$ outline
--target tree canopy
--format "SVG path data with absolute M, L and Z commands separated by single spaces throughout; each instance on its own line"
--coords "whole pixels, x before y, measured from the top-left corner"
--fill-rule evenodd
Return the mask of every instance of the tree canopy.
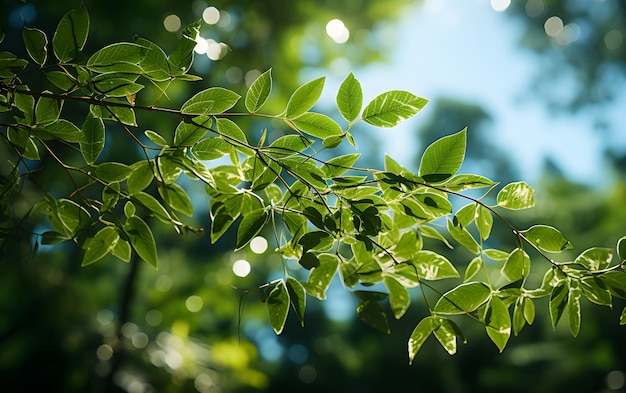
M 411 364 L 430 335 L 451 355 L 466 338 L 459 316 L 476 322 L 499 352 L 504 350 L 510 338 L 534 323 L 536 313 L 546 313 L 554 329 L 564 316 L 573 337 L 580 333 L 583 299 L 606 308 L 626 297 L 626 237 L 615 236 L 615 248 L 594 247 L 572 254 L 573 246 L 556 227 L 537 223 L 519 227 L 515 218 L 535 205 L 535 190 L 523 180 L 501 184 L 483 175 L 463 172 L 470 130 L 457 130 L 432 142 L 422 154 L 415 173 L 385 155 L 383 168 L 360 167 L 360 153 L 345 150 L 357 147 L 356 123 L 387 130 L 418 114 L 429 101 L 403 89 L 384 92 L 364 103 L 363 87 L 354 73 L 348 73 L 336 92 L 336 111 L 324 113 L 317 105 L 326 81 L 322 75 L 292 89 L 279 109 L 265 107 L 275 87 L 275 70 L 269 67 L 248 85 L 243 93 L 214 85 L 198 87 L 203 81 L 191 71 L 201 21 L 184 27 L 178 44 L 169 51 L 145 37 L 109 44 L 87 53 L 91 19 L 85 5 L 65 13 L 52 33 L 30 25 L 22 28 L 23 52 L 0 51 L 0 101 L 2 136 L 0 243 L 3 263 L 25 265 L 58 249 L 80 251 L 79 259 L 66 261 L 65 268 L 89 270 L 121 260 L 130 264 L 129 277 L 133 278 L 142 262 L 155 269 L 170 269 L 157 233 L 171 231 L 190 241 L 224 245 L 235 251 L 251 248 L 255 239 L 265 239 L 274 250 L 271 268 L 256 275 L 253 266 L 241 264 L 246 280 L 234 285 L 240 297 L 239 308 L 230 318 L 241 319 L 252 294 L 263 303 L 269 324 L 277 335 L 284 331 L 289 316 L 305 326 L 309 299 L 333 301 L 328 290 L 334 279 L 359 300 L 355 312 L 362 322 L 384 333 L 391 333 L 391 321 L 405 318 L 411 304 L 418 304 L 411 317 L 419 316 L 405 342 Z M 192 84 L 191 94 L 179 103 L 167 100 L 171 90 Z M 512 247 L 493 240 L 494 233 L 512 238 Z M 620 309 L 614 323 L 626 324 L 626 308 Z M 186 309 L 197 309 L 198 300 L 189 296 Z M 121 323 L 113 335 L 126 335 Z M 535 306 L 542 298 L 548 301 L 545 308 Z M 118 310 L 124 323 L 128 310 Z M 132 296 L 128 286 L 122 296 Z

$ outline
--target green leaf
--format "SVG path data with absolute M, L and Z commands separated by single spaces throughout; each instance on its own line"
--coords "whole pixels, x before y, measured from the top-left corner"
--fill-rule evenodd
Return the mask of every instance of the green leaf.
M 102 120 L 94 117 L 91 113 L 88 113 L 83 123 L 82 130 L 84 136 L 84 140 L 80 144 L 81 153 L 87 164 L 94 164 L 103 150 L 105 145 L 105 128 Z
M 29 135 L 27 129 L 8 127 L 7 130 L 7 137 L 9 141 L 13 144 L 24 157 L 29 159 L 36 160 L 40 160 L 40 158 L 37 146 Z
M 290 156 L 303 151 L 310 147 L 312 145 L 313 141 L 301 135 L 285 135 L 280 137 L 270 144 L 268 151 L 268 155 L 278 158 Z
M 581 289 L 577 286 L 572 285 L 570 288 L 567 302 L 568 318 L 569 325 L 570 331 L 573 337 L 577 336 L 580 330 L 581 322 L 581 311 L 580 298 L 582 295 Z
M 214 160 L 222 157 L 230 153 L 232 147 L 230 144 L 220 137 L 214 137 L 210 138 L 206 138 L 199 141 L 191 148 L 191 153 L 199 160 Z
M 172 183 L 158 188 L 159 193 L 168 206 L 177 211 L 188 216 L 193 216 L 193 206 L 191 200 L 189 196 L 181 186 L 175 183 Z
M 33 60 L 33 61 L 41 66 L 46 62 L 47 56 L 47 47 L 48 41 L 45 33 L 38 29 L 34 28 L 24 27 L 22 31 L 22 35 L 26 49 L 29 55 Z
M 83 247 L 85 251 L 81 266 L 86 266 L 96 262 L 101 259 L 115 248 L 120 238 L 119 234 L 115 228 L 111 226 L 106 226 L 96 233 L 93 238 L 89 238 L 85 243 Z
M 321 254 L 318 256 L 319 266 L 312 268 L 307 283 L 303 284 L 308 293 L 320 300 L 326 299 L 326 292 L 333 278 L 337 272 L 339 261 L 336 255 L 330 254 Z
M 410 305 L 410 295 L 407 289 L 399 281 L 394 278 L 387 275 L 383 277 L 383 281 L 388 290 L 389 294 L 389 300 L 391 308 L 393 314 L 396 319 L 400 319 L 404 315 L 408 309 Z
M 58 121 L 51 123 L 40 129 L 35 129 L 34 132 L 42 131 L 46 134 L 60 140 L 71 143 L 76 143 L 84 141 L 84 136 L 81 130 L 76 126 L 72 123 L 64 119 L 59 119 Z M 48 139 L 45 135 L 43 139 Z
M 167 146 L 168 142 L 159 134 L 151 130 L 145 130 L 144 133 L 148 139 L 159 146 Z
M 464 280 L 464 282 L 467 282 L 473 278 L 480 270 L 484 265 L 484 262 L 482 256 L 478 256 L 474 258 L 471 261 L 468 265 L 465 271 Z
M 535 306 L 533 300 L 529 298 L 525 298 L 524 305 L 523 314 L 526 321 L 529 325 L 532 325 L 534 321 L 535 317 Z
M 469 174 L 458 174 L 448 179 L 442 183 L 442 186 L 451 191 L 461 191 L 469 189 L 491 187 L 497 183 L 485 177 L 479 175 Z
M 459 277 L 459 273 L 448 259 L 443 256 L 431 251 L 425 250 L 417 252 L 412 260 L 412 262 L 415 267 L 420 278 L 428 280 L 437 280 L 446 278 Z
M 245 103 L 246 109 L 251 113 L 257 113 L 265 103 L 271 91 L 272 86 L 271 69 L 270 68 L 256 79 L 252 84 L 247 91 L 245 99 Z
M 464 159 L 466 146 L 466 128 L 457 133 L 444 137 L 434 142 L 427 147 L 421 159 L 418 175 L 423 177 L 427 182 L 432 180 L 436 182 L 450 178 L 458 171 L 462 164 Z
M 106 182 L 117 182 L 122 181 L 128 178 L 132 171 L 130 167 L 124 164 L 116 162 L 105 162 L 96 166 L 95 175 L 100 179 Z
M 426 340 L 435 329 L 440 326 L 440 322 L 437 322 L 442 318 L 431 316 L 429 316 L 422 319 L 414 329 L 411 334 L 408 343 L 409 364 L 412 364 L 413 361 L 418 352 L 421 348 Z
M 574 262 L 577 264 L 579 264 L 592 271 L 596 271 L 605 269 L 609 267 L 613 257 L 613 253 L 612 249 L 606 248 L 595 247 L 586 250 L 577 257 Z
M 218 118 L 216 121 L 218 131 L 222 137 L 224 139 L 231 144 L 240 151 L 245 154 L 250 156 L 254 155 L 254 151 L 246 146 L 248 146 L 247 138 L 245 134 L 237 124 L 232 121 L 228 119 L 222 118 Z
M 364 109 L 362 115 L 362 119 L 367 123 L 378 127 L 389 128 L 393 127 L 415 115 L 428 103 L 428 99 L 418 97 L 407 91 L 396 90 L 392 90 L 379 95 L 372 100 Z
M 142 69 L 138 64 L 143 60 L 148 50 L 146 47 L 134 43 L 124 42 L 119 42 L 104 47 L 93 54 L 88 60 L 86 65 L 89 70 L 104 73 L 118 72 L 136 74 L 142 74 Z
M 104 101 L 103 101 L 101 105 L 91 105 L 90 110 L 94 117 L 109 120 L 113 120 L 131 126 L 137 126 L 135 114 L 132 108 L 124 106 L 107 106 L 105 102 L 110 102 L 118 104 L 128 105 L 128 103 L 116 98 L 110 98 Z
M 361 155 L 358 153 L 353 153 L 351 154 L 343 155 L 332 158 L 324 163 L 321 167 L 322 170 L 325 174 L 326 178 L 333 178 L 341 175 L 350 169 L 358 159 Z
M 340 113 L 350 123 L 356 120 L 361 110 L 363 102 L 363 95 L 360 82 L 354 77 L 353 73 L 350 73 L 341 84 L 336 97 L 336 103 Z
M 168 58 L 169 69 L 172 76 L 180 77 L 187 73 L 190 68 L 193 61 L 194 48 L 197 44 L 195 40 L 199 33 L 200 27 L 202 23 L 202 20 L 198 20 L 184 28 L 181 35 L 181 39 L 178 45 Z
M 290 97 L 284 114 L 284 118 L 292 120 L 298 117 L 311 109 L 320 98 L 325 82 L 325 77 L 321 77 L 304 84 L 294 91 L 294 92 Z
M 137 255 L 155 269 L 157 269 L 157 254 L 156 243 L 152 232 L 144 220 L 137 216 L 130 216 L 124 225 L 124 230 L 129 239 L 131 244 Z
M 583 293 L 587 299 L 596 304 L 601 305 L 608 306 L 612 306 L 612 299 L 611 292 L 607 288 L 605 284 L 597 277 L 593 276 L 585 276 L 580 281 L 580 287 Z
M 487 285 L 481 282 L 472 282 L 462 284 L 445 293 L 436 304 L 433 311 L 440 314 L 456 314 L 467 313 L 475 310 L 489 299 L 491 294 L 491 291 Z
M 369 326 L 374 328 L 384 333 L 389 334 L 390 330 L 386 313 L 384 311 L 380 305 L 376 301 L 372 300 L 365 300 L 357 306 L 357 313 L 359 317 L 363 322 Z
M 480 235 L 483 240 L 487 240 L 489 238 L 493 224 L 493 217 L 491 211 L 485 207 L 480 204 L 477 208 L 477 216 L 475 221 Z
M 241 97 L 234 92 L 220 87 L 211 87 L 196 94 L 185 102 L 181 108 L 181 113 L 188 115 L 211 115 L 220 114 L 233 107 Z
M 626 236 L 620 238 L 617 244 L 617 247 L 618 255 L 621 261 L 626 261 Z
M 51 245 L 60 243 L 69 240 L 71 240 L 71 238 L 54 231 L 45 231 L 41 236 L 41 244 L 44 245 Z
M 305 252 L 309 250 L 322 251 L 326 251 L 330 249 L 334 243 L 335 240 L 334 237 L 325 231 L 317 230 L 308 232 L 301 237 L 299 239 L 297 244 L 301 245 Z
M 454 225 L 453 221 L 447 218 L 447 227 L 448 231 L 453 238 L 463 246 L 467 249 L 474 254 L 480 254 L 480 246 L 473 237 L 468 230 L 459 225 Z
M 622 271 L 611 270 L 599 276 L 601 280 L 608 289 L 612 295 L 626 300 L 626 274 Z
M 524 182 L 514 182 L 507 185 L 501 189 L 497 196 L 497 202 L 498 206 L 508 209 L 517 210 L 529 208 L 535 206 L 534 198 L 535 190 L 526 183 Z
M 568 295 L 568 290 L 566 282 L 563 281 L 553 288 L 550 298 L 549 308 L 552 325 L 554 330 L 564 311 L 567 305 Z
M 263 207 L 252 211 L 245 215 L 244 216 L 238 228 L 237 237 L 236 249 L 240 249 L 247 245 L 263 228 L 269 219 L 269 214 Z
M 501 270 L 502 275 L 507 278 L 511 282 L 515 282 L 520 280 L 527 276 L 528 272 L 525 267 L 530 264 L 530 259 L 526 252 L 519 248 L 512 251 L 506 261 Z
M 207 116 L 201 116 L 195 118 L 190 121 L 184 120 L 180 122 L 175 131 L 174 142 L 174 146 L 182 146 L 184 147 L 193 145 L 201 139 L 208 131 L 212 125 L 212 118 Z
M 68 62 L 77 59 L 85 44 L 87 39 L 89 28 L 89 15 L 83 3 L 81 3 L 78 9 L 70 11 L 64 15 L 59 23 L 53 36 L 52 43 L 53 51 L 58 60 L 62 62 Z
M 289 295 L 291 305 L 296 314 L 301 325 L 304 326 L 304 317 L 306 305 L 306 292 L 304 286 L 299 281 L 292 277 L 287 277 L 286 285 Z
M 65 91 L 71 90 L 78 82 L 71 76 L 68 73 L 60 71 L 51 71 L 46 73 L 46 76 L 49 81 L 59 88 Z
M 129 242 L 125 240 L 120 238 L 115 246 L 111 252 L 114 256 L 126 262 L 130 262 L 132 250 Z
M 103 213 L 109 210 L 113 209 L 119 200 L 121 192 L 120 193 L 121 188 L 119 183 L 111 183 L 103 187 L 102 194 L 102 204 L 99 209 L 99 213 Z
M 342 135 L 343 132 L 340 126 L 334 120 L 327 116 L 319 113 L 309 112 L 302 114 L 292 121 L 295 126 L 306 134 L 322 139 L 332 136 L 337 136 Z
M 285 326 L 290 304 L 290 297 L 284 281 L 280 280 L 269 293 L 267 301 L 267 308 L 269 320 L 272 327 L 276 334 L 281 334 Z
M 513 333 L 516 337 L 518 335 L 526 324 L 525 318 L 523 314 L 523 302 L 524 298 L 520 297 L 514 304 L 513 316 L 512 323 L 513 329 Z
M 550 226 L 542 225 L 535 225 L 524 231 L 521 231 L 525 238 L 544 251 L 553 252 L 560 252 L 566 249 L 572 248 L 571 243 L 556 229 Z
M 158 46 L 150 41 L 143 38 L 137 37 L 134 41 L 134 43 L 148 49 L 145 53 L 145 55 L 139 64 L 142 70 L 142 75 L 154 81 L 165 81 L 170 79 L 170 71 L 167 57 L 164 51 Z
M 438 317 L 436 322 L 440 325 L 434 329 L 434 334 L 435 336 L 442 346 L 450 355 L 455 355 L 457 348 L 457 342 L 456 340 L 458 336 L 463 342 L 466 342 L 464 336 L 461 331 L 459 327 L 451 320 L 444 318 Z
M 55 122 L 58 120 L 63 104 L 63 100 L 53 98 L 45 97 L 40 97 L 36 105 L 35 109 L 35 113 L 36 123 L 44 126 Z
M 139 84 L 130 79 L 124 78 L 117 78 L 109 76 L 109 74 L 100 74 L 103 75 L 107 75 L 107 77 L 96 80 L 96 78 L 92 79 L 95 89 L 100 93 L 104 94 L 109 97 L 127 97 L 135 94 L 144 88 L 144 85 Z M 112 74 L 117 75 L 116 73 L 112 72 Z M 138 75 L 133 76 L 137 77 Z
M 492 297 L 487 307 L 485 320 L 486 330 L 488 335 L 501 352 L 503 351 L 511 334 L 511 321 L 507 306 L 504 303 L 499 297 Z
M 147 188 L 153 180 L 154 176 L 151 162 L 146 160 L 142 160 L 134 163 L 130 167 L 132 171 L 127 179 L 128 194 L 132 195 L 136 194 Z
M 169 213 L 155 197 L 145 192 L 138 192 L 132 196 L 131 200 L 135 202 L 147 210 L 148 213 L 161 221 L 165 223 L 171 223 L 172 219 Z

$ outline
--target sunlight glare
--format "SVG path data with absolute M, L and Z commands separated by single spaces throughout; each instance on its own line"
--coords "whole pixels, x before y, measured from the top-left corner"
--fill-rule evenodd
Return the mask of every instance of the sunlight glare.
M 258 236 L 254 238 L 253 238 L 250 243 L 250 249 L 256 254 L 262 254 L 266 251 L 268 247 L 268 243 L 266 239 L 264 237 Z
M 502 12 L 506 10 L 510 5 L 511 4 L 511 0 L 490 0 L 490 4 L 493 10 L 497 12 Z
M 330 38 L 334 40 L 336 43 L 341 44 L 345 43 L 349 39 L 350 33 L 346 26 L 341 20 L 337 19 L 333 19 L 327 23 L 326 28 L 326 32 Z
M 205 39 L 199 35 L 195 38 L 196 44 L 195 48 L 194 46 L 194 51 L 198 54 L 206 54 L 209 46 L 209 44 L 206 39 Z
M 220 20 L 220 14 L 219 10 L 215 7 L 211 6 L 204 9 L 202 13 L 202 17 L 205 22 L 210 25 L 212 25 L 217 24 Z
M 247 261 L 242 259 L 240 260 L 235 261 L 232 267 L 233 273 L 239 277 L 245 277 L 250 273 L 251 269 L 250 263 Z

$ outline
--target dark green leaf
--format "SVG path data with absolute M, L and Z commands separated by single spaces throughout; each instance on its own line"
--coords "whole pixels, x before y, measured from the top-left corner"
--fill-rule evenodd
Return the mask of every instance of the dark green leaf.
M 165 223 L 171 223 L 172 219 L 171 215 L 155 197 L 145 192 L 138 192 L 132 196 L 131 200 L 135 202 L 147 210 L 150 215 L 156 218 Z
M 597 277 L 593 276 L 583 277 L 580 281 L 580 287 L 583 293 L 588 300 L 599 305 L 610 306 L 612 305 L 612 299 L 611 292 L 607 288 L 605 284 Z
M 251 113 L 256 113 L 265 103 L 271 91 L 272 86 L 271 69 L 269 69 L 258 77 L 250 86 L 246 93 L 245 102 L 246 109 Z
M 126 179 L 131 175 L 132 169 L 128 166 L 124 164 L 116 162 L 105 162 L 96 166 L 95 175 L 100 179 L 106 182 L 117 182 L 122 181 Z
M 191 146 L 195 144 L 206 134 L 212 125 L 212 118 L 207 116 L 201 116 L 193 119 L 191 122 L 184 120 L 180 122 L 175 131 L 174 142 L 174 146 Z
M 236 249 L 240 249 L 247 245 L 263 228 L 269 219 L 269 214 L 263 207 L 252 211 L 245 215 L 244 216 L 238 228 L 237 237 Z
M 475 310 L 489 299 L 492 291 L 483 282 L 471 282 L 462 284 L 445 293 L 436 304 L 434 308 L 434 312 L 441 314 L 457 314 L 470 312 Z
M 196 94 L 184 103 L 181 108 L 181 113 L 189 115 L 211 115 L 220 114 L 233 107 L 241 97 L 232 91 L 219 87 L 213 87 L 202 91 Z
M 436 141 L 426 148 L 421 160 L 418 175 L 424 177 L 436 175 L 442 180 L 449 178 L 455 174 L 461 166 L 464 160 L 466 145 L 466 130 L 465 129 L 455 134 L 444 137 Z
M 626 272 L 613 270 L 605 273 L 599 276 L 603 283 L 608 288 L 612 295 L 626 300 Z
M 53 51 L 56 57 L 62 62 L 68 62 L 77 59 L 85 44 L 87 39 L 89 28 L 89 15 L 83 3 L 81 3 L 78 9 L 70 11 L 64 15 L 57 27 L 52 40 Z
M 340 126 L 334 120 L 327 116 L 319 113 L 307 112 L 302 114 L 292 121 L 295 126 L 306 134 L 322 139 L 329 137 L 342 135 L 343 132 Z
M 127 179 L 128 194 L 133 195 L 138 193 L 142 191 L 148 187 L 152 181 L 154 177 L 152 166 L 153 165 L 150 161 L 145 160 L 136 162 L 129 167 L 132 171 Z
M 269 293 L 267 301 L 267 308 L 269 320 L 272 327 L 276 334 L 281 334 L 285 326 L 290 304 L 290 298 L 289 293 L 283 280 L 280 280 Z
M 621 261 L 626 261 L 626 236 L 620 238 L 617 244 L 617 247 L 618 255 Z
M 527 239 L 541 249 L 550 252 L 560 252 L 566 249 L 572 248 L 571 243 L 556 229 L 550 226 L 542 225 L 536 225 L 522 232 L 526 239 Z
M 525 209 L 535 206 L 534 197 L 535 191 L 526 182 L 515 182 L 506 185 L 497 195 L 497 202 L 498 206 L 513 210 Z
M 325 77 L 321 77 L 306 83 L 301 86 L 290 96 L 284 115 L 285 118 L 292 120 L 303 114 L 312 108 L 321 96 L 325 82 Z
M 94 164 L 104 148 L 105 142 L 105 128 L 102 120 L 94 117 L 89 112 L 82 126 L 82 132 L 84 136 L 84 140 L 80 144 L 81 153 L 87 164 Z
M 42 65 L 46 62 L 47 56 L 47 47 L 48 41 L 46 36 L 44 32 L 38 29 L 34 28 L 24 27 L 22 31 L 22 35 L 26 49 L 29 55 L 37 64 Z
M 337 106 L 342 116 L 349 122 L 355 121 L 360 113 L 363 102 L 363 95 L 360 82 L 354 77 L 353 73 L 350 73 L 341 84 L 337 94 L 336 101 Z
M 54 231 L 45 231 L 41 236 L 41 244 L 44 245 L 51 245 L 60 243 L 69 240 L 71 240 L 71 238 Z
M 374 98 L 364 109 L 362 114 L 362 118 L 365 122 L 378 127 L 390 128 L 393 127 L 417 114 L 429 101 L 424 98 L 418 97 L 407 91 L 393 90 L 384 93 Z
M 60 71 L 51 71 L 46 73 L 46 76 L 49 81 L 59 88 L 65 91 L 71 90 L 78 82 L 71 76 L 68 73 Z
M 387 316 L 383 309 L 376 301 L 372 300 L 365 300 L 357 306 L 357 313 L 360 319 L 366 324 L 384 333 L 389 334 L 390 332 Z
M 128 97 L 134 95 L 144 88 L 144 85 L 139 84 L 125 78 L 120 78 L 109 77 L 96 81 L 96 78 L 93 78 L 94 87 L 97 91 L 110 97 Z
M 102 195 L 102 205 L 99 209 L 100 213 L 106 212 L 107 211 L 113 209 L 119 200 L 121 192 L 120 193 L 121 188 L 119 183 L 111 183 L 104 187 L 103 186 Z
M 8 127 L 6 135 L 8 139 L 18 150 L 25 158 L 35 160 L 40 160 L 38 149 L 32 138 L 30 137 L 27 129 L 20 128 Z
M 457 348 L 457 343 L 456 339 L 459 338 L 465 343 L 465 339 L 460 329 L 453 321 L 446 318 L 437 317 L 437 323 L 439 326 L 435 328 L 434 333 L 435 336 L 442 346 L 450 355 L 455 355 Z
M 501 352 L 503 351 L 511 334 L 511 321 L 507 306 L 504 303 L 499 297 L 492 297 L 487 307 L 485 320 L 486 330 L 488 335 Z
M 549 310 L 553 329 L 555 329 L 557 324 L 561 317 L 567 305 L 568 295 L 568 288 L 566 282 L 562 281 L 552 290 L 550 298 Z
M 105 102 L 112 102 L 118 104 L 128 105 L 128 103 L 116 98 L 110 98 L 104 101 L 103 101 L 101 105 L 90 105 L 90 111 L 95 117 L 107 120 L 113 120 L 131 126 L 137 126 L 135 114 L 132 108 L 125 106 L 107 106 Z
M 325 231 L 318 230 L 316 231 L 312 231 L 305 234 L 298 240 L 298 244 L 302 246 L 305 251 L 311 250 L 320 251 L 326 251 L 330 249 L 334 243 L 335 238 Z
M 127 220 L 124 226 L 124 230 L 128 237 L 133 248 L 136 252 L 138 256 L 154 268 L 157 269 L 157 254 L 156 243 L 152 232 L 146 223 L 139 216 L 130 216 Z
M 301 326 L 304 326 L 304 317 L 306 305 L 306 294 L 305 289 L 299 281 L 292 277 L 287 277 L 286 285 L 289 295 L 291 305 L 297 316 Z
M 46 133 L 54 137 L 67 142 L 73 143 L 84 142 L 84 135 L 81 130 L 72 123 L 64 119 L 60 119 L 57 121 L 47 125 L 41 129 Z
M 523 300 L 525 299 L 520 297 L 514 304 L 513 317 L 512 319 L 513 333 L 516 337 L 518 335 L 526 324 L 525 318 L 523 314 Z

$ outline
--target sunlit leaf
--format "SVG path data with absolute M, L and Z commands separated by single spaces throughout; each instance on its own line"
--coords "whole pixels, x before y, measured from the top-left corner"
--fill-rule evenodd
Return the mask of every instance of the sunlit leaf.
M 117 182 L 122 181 L 126 179 L 131 175 L 132 169 L 128 166 L 124 164 L 116 162 L 105 162 L 96 166 L 95 173 L 97 177 L 104 181 L 109 182 Z
M 199 20 L 185 27 L 181 34 L 181 39 L 178 45 L 173 52 L 169 55 L 168 60 L 170 74 L 177 77 L 181 77 L 187 73 L 190 68 L 193 61 L 194 49 L 197 45 L 196 38 L 198 35 L 202 21 Z
M 511 321 L 507 306 L 504 303 L 499 297 L 492 297 L 488 305 L 485 318 L 486 331 L 488 335 L 501 352 L 503 351 L 511 334 Z
M 167 56 L 163 50 L 157 45 L 146 39 L 139 37 L 135 37 L 134 43 L 149 49 L 145 51 L 144 56 L 139 64 L 142 70 L 142 74 L 152 80 L 159 81 L 167 81 L 170 77 L 170 73 Z
M 436 328 L 441 324 L 437 322 L 438 318 L 433 316 L 429 316 L 422 319 L 414 329 L 411 334 L 408 343 L 409 364 L 412 364 L 413 361 L 418 352 L 421 348 L 426 340 L 434 330 Z
M 281 334 L 285 326 L 290 304 L 290 297 L 284 281 L 280 280 L 269 293 L 267 300 L 267 308 L 269 320 L 272 327 L 276 334 Z
M 298 117 L 311 109 L 320 98 L 325 82 L 325 77 L 321 77 L 304 84 L 294 91 L 294 92 L 290 97 L 284 114 L 284 118 L 292 120 Z
M 448 231 L 453 238 L 472 253 L 476 254 L 480 254 L 480 246 L 471 234 L 467 229 L 460 226 L 454 225 L 453 220 L 447 219 L 447 227 Z
M 207 116 L 199 116 L 190 121 L 184 120 L 180 122 L 175 131 L 174 142 L 174 146 L 192 146 L 202 138 L 208 131 L 212 124 L 212 118 Z
M 339 261 L 335 255 L 331 254 L 320 254 L 318 257 L 319 265 L 311 270 L 307 283 L 304 284 L 307 293 L 321 300 L 326 299 L 326 293 L 331 281 L 337 272 Z
M 580 330 L 581 322 L 581 311 L 580 298 L 582 295 L 581 288 L 572 285 L 570 288 L 567 303 L 568 319 L 570 331 L 573 337 L 577 336 Z
M 26 49 L 29 55 L 37 64 L 42 65 L 46 62 L 47 56 L 47 47 L 48 41 L 45 33 L 38 29 L 34 28 L 24 27 L 22 30 L 22 35 Z
M 86 266 L 96 262 L 104 257 L 108 253 L 112 251 L 120 238 L 119 234 L 115 228 L 111 226 L 106 226 L 100 230 L 91 238 L 86 241 L 83 247 L 85 251 L 82 261 L 81 266 Z
M 334 120 L 327 116 L 319 113 L 307 112 L 302 114 L 292 121 L 296 127 L 305 133 L 318 138 L 323 139 L 328 137 L 341 135 L 343 132 L 340 126 Z
M 617 249 L 618 255 L 621 261 L 626 261 L 626 236 L 620 238 L 617 244 Z
M 389 296 L 389 301 L 393 314 L 396 319 L 400 319 L 404 315 L 408 309 L 410 305 L 410 296 L 408 290 L 399 282 L 394 278 L 390 276 L 384 276 L 383 281 L 388 290 Z
M 530 257 L 521 249 L 517 248 L 511 252 L 501 270 L 502 275 L 507 278 L 511 282 L 518 281 L 525 277 L 528 273 L 524 267 L 530 263 Z
M 602 270 L 608 268 L 610 264 L 613 257 L 613 250 L 608 248 L 595 247 L 586 250 L 582 253 L 575 259 L 575 263 L 579 264 L 585 267 L 590 270 L 595 271 Z
M 159 193 L 168 206 L 177 211 L 181 213 L 191 217 L 193 214 L 193 206 L 190 198 L 186 191 L 179 185 L 175 183 L 172 183 L 158 188 Z
M 432 251 L 426 250 L 418 251 L 412 260 L 412 262 L 416 269 L 419 277 L 428 280 L 437 280 L 446 278 L 459 277 L 459 273 L 451 262 L 443 256 Z
M 206 138 L 199 141 L 191 148 L 191 153 L 199 160 L 214 160 L 222 157 L 228 154 L 231 150 L 232 146 L 220 137 L 213 137 L 209 138 Z
M 62 62 L 68 62 L 72 60 L 77 59 L 86 42 L 89 29 L 89 15 L 83 3 L 81 3 L 78 9 L 70 11 L 63 16 L 57 27 L 52 40 L 53 51 L 56 57 Z
M 459 327 L 451 320 L 446 318 L 438 317 L 437 322 L 439 326 L 434 329 L 434 334 L 437 339 L 442 346 L 450 355 L 455 355 L 457 348 L 457 338 L 460 338 L 462 342 L 466 342 L 464 336 Z
M 181 108 L 181 113 L 189 115 L 213 115 L 222 113 L 234 106 L 240 98 L 240 96 L 234 92 L 220 87 L 213 87 L 202 91 L 194 95 L 183 104 Z
M 117 42 L 104 47 L 93 54 L 87 61 L 86 67 L 90 70 L 105 73 L 117 72 L 137 74 L 143 73 L 141 67 L 138 65 L 145 56 L 148 50 L 147 48 L 137 44 L 128 42 Z
M 475 310 L 489 299 L 492 291 L 483 282 L 471 282 L 462 284 L 445 293 L 436 304 L 434 308 L 434 312 L 441 314 L 457 314 L 470 312 Z
M 360 113 L 363 102 L 363 95 L 361 86 L 358 80 L 354 77 L 353 73 L 350 73 L 341 84 L 337 94 L 336 101 L 337 106 L 342 116 L 349 122 L 355 121 Z
M 465 272 L 464 278 L 464 282 L 467 282 L 473 278 L 480 270 L 484 265 L 484 262 L 482 256 L 478 256 L 474 258 L 473 259 L 468 265 Z
M 524 305 L 523 314 L 526 321 L 529 325 L 532 325 L 534 321 L 535 317 L 535 308 L 534 301 L 530 298 L 526 298 L 524 302 Z
M 626 325 L 626 307 L 624 307 L 620 316 L 620 319 L 619 324 L 622 325 Z
M 626 300 L 626 272 L 613 270 L 605 273 L 599 276 L 600 279 L 603 283 L 609 290 L 612 295 Z
M 324 163 L 321 167 L 322 171 L 324 171 L 326 178 L 331 178 L 336 177 L 341 175 L 350 169 L 358 159 L 361 154 L 357 153 L 348 154 L 334 157 Z
M 525 209 L 535 206 L 534 198 L 535 190 L 526 183 L 524 182 L 514 182 L 507 185 L 500 190 L 497 196 L 497 200 L 498 206 L 513 210 Z
M 148 187 L 152 181 L 154 177 L 151 161 L 143 160 L 144 161 L 139 161 L 130 166 L 132 171 L 127 179 L 127 185 L 129 194 L 132 195 L 142 191 Z
M 549 310 L 553 329 L 555 329 L 557 324 L 561 317 L 567 305 L 568 295 L 568 288 L 566 282 L 560 282 L 552 291 L 550 298 Z
M 593 276 L 583 277 L 580 281 L 580 287 L 583 293 L 587 299 L 594 303 L 599 305 L 610 306 L 612 305 L 612 299 L 611 292 L 607 288 L 605 284 L 597 277 Z
M 246 109 L 251 113 L 256 113 L 265 103 L 271 91 L 272 86 L 271 69 L 269 69 L 259 76 L 250 86 L 246 93 L 245 102 Z
M 477 208 L 477 216 L 475 222 L 478 229 L 480 235 L 483 240 L 487 240 L 489 238 L 493 224 L 493 217 L 491 211 L 480 204 Z
M 147 210 L 148 213 L 161 221 L 165 223 L 170 223 L 172 219 L 171 215 L 159 201 L 155 197 L 148 193 L 143 191 L 137 193 L 132 196 L 131 200 L 139 205 L 143 208 Z
M 407 91 L 393 90 L 381 94 L 368 103 L 364 109 L 361 117 L 363 121 L 374 126 L 386 128 L 391 128 L 412 117 L 416 114 L 427 104 L 428 100 L 417 96 Z
M 451 191 L 462 191 L 467 189 L 484 188 L 494 186 L 495 182 L 483 176 L 471 174 L 458 174 L 444 181 L 441 186 Z
M 444 137 L 434 142 L 426 148 L 421 160 L 418 174 L 423 177 L 426 181 L 434 181 L 436 182 L 444 180 L 454 175 L 462 165 L 465 156 L 466 142 L 466 130 L 464 129 L 457 133 Z
M 525 238 L 530 241 L 542 250 L 550 252 L 560 252 L 564 250 L 573 248 L 570 242 L 556 229 L 550 226 L 544 225 L 535 225 L 524 231 L 521 231 Z
M 516 337 L 518 335 L 526 324 L 525 318 L 523 314 L 523 302 L 524 298 L 519 298 L 514 304 L 512 323 L 513 329 L 513 333 Z

